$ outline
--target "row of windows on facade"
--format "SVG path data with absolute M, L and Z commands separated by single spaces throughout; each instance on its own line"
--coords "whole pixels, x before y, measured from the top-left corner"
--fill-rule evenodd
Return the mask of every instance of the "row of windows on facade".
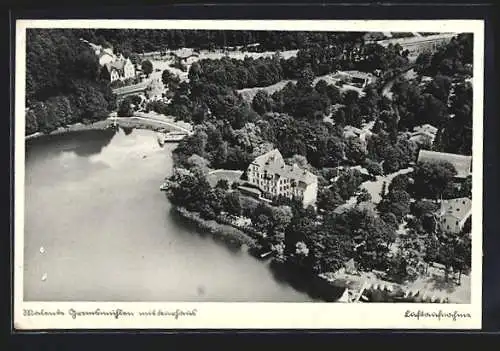
M 257 180 L 258 178 L 263 179 L 267 179 L 271 180 L 273 178 L 267 172 L 265 173 L 261 173 L 254 171 L 253 174 Z M 295 182 L 296 181 L 292 179 L 292 180 L 285 178 L 280 178 L 277 183 L 280 184 L 285 184 L 292 183 L 292 187 Z M 262 180 L 261 183 L 262 185 Z
M 286 192 L 295 191 L 296 193 L 300 193 L 300 192 L 288 184 L 275 186 L 267 186 L 266 182 L 265 181 L 256 179 L 254 183 L 258 185 L 263 187 L 264 190 L 267 190 L 272 191 L 278 189 L 279 189 L 280 194 L 282 192 Z

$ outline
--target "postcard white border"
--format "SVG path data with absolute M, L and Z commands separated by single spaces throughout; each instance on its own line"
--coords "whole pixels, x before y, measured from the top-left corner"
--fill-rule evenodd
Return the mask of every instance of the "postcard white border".
M 482 305 L 482 184 L 483 122 L 484 21 L 480 20 L 265 20 L 57 20 L 18 20 L 16 24 L 15 135 L 15 201 L 14 294 L 14 327 L 19 330 L 46 329 L 118 329 L 136 328 L 141 329 L 291 329 L 352 329 L 477 329 L 481 328 Z M 402 304 L 382 303 L 360 304 L 321 303 L 147 303 L 52 302 L 23 302 L 24 177 L 25 147 L 24 139 L 26 28 L 125 28 L 163 29 L 213 29 L 268 30 L 343 31 L 468 32 L 474 33 L 473 112 L 473 191 L 471 304 Z M 117 318 L 101 315 L 72 318 L 68 313 L 71 309 L 78 311 L 124 311 L 135 312 L 134 318 L 121 315 Z M 139 317 L 137 312 L 153 310 L 168 311 L 195 311 L 196 316 L 174 316 Z M 24 309 L 65 312 L 65 316 L 42 317 L 30 317 L 22 315 Z M 406 310 L 428 313 L 441 313 L 441 318 L 405 318 Z M 460 318 L 460 314 L 469 314 L 472 318 Z

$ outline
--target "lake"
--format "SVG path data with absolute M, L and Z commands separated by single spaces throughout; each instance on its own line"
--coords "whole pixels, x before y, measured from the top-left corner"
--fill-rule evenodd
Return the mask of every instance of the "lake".
M 120 130 L 83 131 L 34 139 L 26 142 L 24 264 L 24 301 L 151 301 L 256 302 L 309 302 L 313 299 L 276 278 L 266 262 L 259 261 L 243 251 L 233 250 L 186 225 L 171 212 L 172 206 L 159 188 L 165 177 L 172 173 L 172 151 L 176 144 L 159 146 L 154 132 L 143 130 Z

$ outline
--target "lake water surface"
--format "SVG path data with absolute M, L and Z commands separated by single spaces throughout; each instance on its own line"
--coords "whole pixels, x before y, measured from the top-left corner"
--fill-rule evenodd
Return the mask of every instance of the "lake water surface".
M 99 131 L 95 130 L 40 138 L 29 141 L 26 146 L 25 201 L 24 300 L 29 301 L 215 301 L 254 302 L 299 302 L 312 301 L 311 297 L 276 279 L 266 263 L 259 261 L 244 252 L 231 250 L 206 235 L 201 235 L 171 214 L 171 205 L 159 188 L 164 178 L 172 172 L 171 152 L 176 146 L 168 143 L 163 149 L 158 146 L 155 133 L 143 130 L 123 131 Z

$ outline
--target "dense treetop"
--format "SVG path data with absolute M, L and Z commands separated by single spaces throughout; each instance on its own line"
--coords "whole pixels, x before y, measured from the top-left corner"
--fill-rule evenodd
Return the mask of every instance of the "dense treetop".
M 58 127 L 77 122 L 98 120 L 106 117 L 109 112 L 114 106 L 114 100 L 108 83 L 99 79 L 99 66 L 97 58 L 88 45 L 80 41 L 74 30 L 56 29 L 31 29 L 27 31 L 26 76 L 26 103 L 29 110 L 27 114 L 26 133 L 30 134 L 37 131 L 50 132 Z
M 139 53 L 153 51 L 158 51 L 188 47 L 198 49 L 213 49 L 240 46 L 246 46 L 248 50 L 263 51 L 271 51 L 300 49 L 315 44 L 323 46 L 338 44 L 351 47 L 357 43 L 361 43 L 364 33 L 358 32 L 335 33 L 331 32 L 279 31 L 197 30 L 170 30 L 148 29 L 82 29 L 76 31 L 79 35 L 88 40 L 106 46 L 113 46 L 116 50 L 127 54 L 133 52 Z

